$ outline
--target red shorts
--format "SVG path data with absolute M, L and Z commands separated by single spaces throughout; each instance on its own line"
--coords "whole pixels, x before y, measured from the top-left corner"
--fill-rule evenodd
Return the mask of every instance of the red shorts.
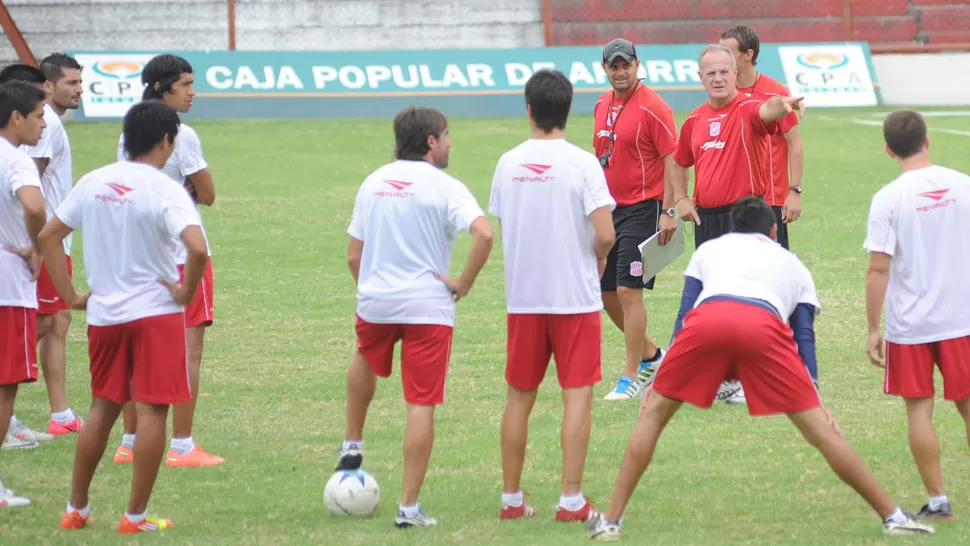
M 179 313 L 144 318 L 130 322 L 111 326 L 88 326 L 90 368 L 93 396 L 121 404 L 133 399 L 138 402 L 166 405 L 175 405 L 189 400 L 190 392 L 185 341 L 185 329 L 184 314 Z
M 453 327 L 441 325 L 399 324 L 379 324 L 367 322 L 357 316 L 356 327 L 359 352 L 378 376 L 387 378 L 391 373 L 394 347 L 398 340 L 403 340 L 401 354 L 401 370 L 405 401 L 411 404 L 429 406 L 441 405 L 444 401 L 444 388 L 450 357 Z
M 70 308 L 61 298 L 49 275 L 46 264 L 42 264 L 37 283 L 37 291 L 38 305 L 37 314 L 42 315 L 54 315 L 63 310 L 69 310 Z M 70 256 L 67 256 L 67 269 L 69 276 L 73 275 L 72 261 Z
M 944 398 L 949 401 L 960 401 L 970 396 L 970 336 L 923 344 L 905 345 L 887 342 L 886 348 L 884 393 L 909 398 L 929 398 L 935 396 L 934 381 L 934 363 L 939 367 L 944 383 Z
M 543 381 L 551 356 L 555 357 L 558 378 L 561 389 L 576 388 L 594 385 L 602 380 L 602 363 L 601 359 L 602 339 L 601 312 L 563 315 L 539 314 L 509 314 L 507 318 L 507 354 L 506 381 L 511 387 L 521 390 L 536 390 Z
M 9 385 L 34 382 L 38 377 L 36 344 L 36 310 L 19 307 L 2 306 L 0 310 L 0 385 Z
M 791 329 L 772 312 L 752 304 L 733 301 L 710 301 L 687 313 L 683 326 L 656 374 L 653 390 L 669 398 L 686 402 L 701 408 L 710 408 L 721 383 L 728 379 L 741 379 L 750 414 L 754 416 L 801 412 L 821 405 L 810 376 L 799 356 Z
M 193 327 L 201 325 L 211 326 L 214 318 L 213 307 L 213 293 L 214 281 L 211 259 L 207 261 L 202 279 L 192 302 L 184 308 L 186 327 Z M 184 264 L 178 265 L 179 277 L 180 284 L 184 278 Z

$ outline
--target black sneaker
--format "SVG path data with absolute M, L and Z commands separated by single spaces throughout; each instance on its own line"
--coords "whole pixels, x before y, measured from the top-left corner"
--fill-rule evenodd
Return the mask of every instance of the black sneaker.
M 929 505 L 924 505 L 920 511 L 914 516 L 918 519 L 927 519 L 950 520 L 955 519 L 949 502 L 945 502 L 936 510 L 931 509 Z
M 347 471 L 352 471 L 359 470 L 362 465 L 363 456 L 361 450 L 352 448 L 347 450 L 341 450 L 339 459 L 334 472 Z

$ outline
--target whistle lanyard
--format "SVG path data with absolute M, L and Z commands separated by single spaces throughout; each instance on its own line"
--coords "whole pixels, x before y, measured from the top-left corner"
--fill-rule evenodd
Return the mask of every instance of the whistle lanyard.
M 641 82 L 637 79 L 637 83 L 625 99 L 616 117 L 613 121 L 612 125 L 609 131 L 608 142 L 611 143 L 615 140 L 615 130 L 622 114 L 625 110 L 627 104 L 634 94 L 639 88 Z M 607 111 L 606 124 L 609 125 L 609 120 L 612 113 L 613 102 L 615 98 L 615 90 L 614 92 Z

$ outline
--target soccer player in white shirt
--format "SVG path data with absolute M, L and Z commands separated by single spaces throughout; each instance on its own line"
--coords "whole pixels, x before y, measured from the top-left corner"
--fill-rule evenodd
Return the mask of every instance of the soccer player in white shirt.
M 502 425 L 502 449 L 504 484 L 500 519 L 514 519 L 536 515 L 534 507 L 524 502 L 520 486 L 528 434 L 528 420 L 550 359 L 554 355 L 564 403 L 562 430 L 563 470 L 560 502 L 556 509 L 557 521 L 588 521 L 595 511 L 581 491 L 581 482 L 589 443 L 593 386 L 601 380 L 601 313 L 603 306 L 600 283 L 615 236 L 612 214 L 616 204 L 610 193 L 602 167 L 595 156 L 566 141 L 564 134 L 573 95 L 572 85 L 560 71 L 540 70 L 525 85 L 526 106 L 533 137 L 500 157 L 493 178 L 489 211 L 500 220 L 504 254 L 508 336 L 506 375 L 508 398 Z
M 348 263 L 357 285 L 357 346 L 348 371 L 346 433 L 336 470 L 356 470 L 362 465 L 363 429 L 369 405 L 376 390 L 376 378 L 390 376 L 394 346 L 401 340 L 401 372 L 407 411 L 407 424 L 404 440 L 403 488 L 396 526 L 400 528 L 435 525 L 436 520 L 423 514 L 418 499 L 433 447 L 435 407 L 444 402 L 444 387 L 450 357 L 456 302 L 468 293 L 491 251 L 493 235 L 491 226 L 473 195 L 462 183 L 441 170 L 447 167 L 450 143 L 446 118 L 435 109 L 408 107 L 395 117 L 396 161 L 381 167 L 365 179 L 358 192 L 349 228 Z M 454 244 L 459 231 L 472 233 L 472 246 L 462 274 L 457 278 L 447 277 Z
M 217 465 L 223 462 L 223 458 L 211 454 L 196 444 L 192 436 L 195 411 L 199 392 L 200 374 L 206 329 L 213 323 L 213 298 L 214 280 L 211 259 L 206 265 L 204 275 L 194 300 L 185 308 L 189 366 L 192 396 L 190 400 L 174 408 L 171 445 L 166 457 L 166 467 L 199 467 Z M 162 168 L 162 172 L 177 184 L 184 187 L 198 205 L 211 206 L 216 198 L 212 178 L 202 151 L 200 140 L 194 130 L 185 123 L 181 123 L 172 155 Z M 142 98 L 160 100 L 180 114 L 190 111 L 195 94 L 193 68 L 184 58 L 165 54 L 152 58 L 143 69 L 141 78 L 146 87 Z M 123 444 L 116 449 L 114 462 L 122 464 L 131 462 L 135 425 L 135 415 L 130 405 L 125 409 Z M 187 255 L 184 247 L 178 243 L 174 256 L 181 276 L 184 271 Z M 118 161 L 125 160 L 123 134 L 118 147 Z
M 146 101 L 133 106 L 124 118 L 125 147 L 130 161 L 119 162 L 93 171 L 82 178 L 39 235 L 44 259 L 60 296 L 72 307 L 86 309 L 92 389 L 92 406 L 77 441 L 71 496 L 60 526 L 65 529 L 84 528 L 90 514 L 89 489 L 98 464 L 105 451 L 111 431 L 125 404 L 133 399 L 138 416 L 132 486 L 127 509 L 117 529 L 124 534 L 163 530 L 172 527 L 171 520 L 147 516 L 147 506 L 165 449 L 168 408 L 190 399 L 190 386 L 186 371 L 185 320 L 183 308 L 195 295 L 208 258 L 199 215 L 187 193 L 159 171 L 173 151 L 179 126 L 178 114 L 160 101 Z M 62 241 L 75 230 L 82 231 L 85 273 L 92 293 L 78 296 L 66 271 Z M 178 285 L 179 274 L 172 256 L 177 239 L 182 241 L 188 254 L 183 283 Z
M 40 173 L 46 211 L 49 218 L 73 187 L 72 158 L 68 136 L 60 117 L 68 110 L 77 108 L 82 91 L 81 66 L 75 59 L 62 53 L 56 53 L 42 59 L 39 69 L 28 65 L 11 65 L 0 72 L 0 82 L 16 79 L 37 85 L 45 90 L 48 98 L 44 108 L 46 126 L 41 139 L 36 145 L 21 147 L 35 162 Z M 37 284 L 38 297 L 37 330 L 40 363 L 47 389 L 51 413 L 46 433 L 31 430 L 25 423 L 15 420 L 11 425 L 14 436 L 25 440 L 42 441 L 79 431 L 82 421 L 68 403 L 66 391 L 66 339 L 72 317 L 70 308 L 60 299 L 47 272 L 46 266 L 42 265 Z M 64 242 L 68 273 L 72 273 L 71 253 L 72 239 L 67 237 Z
M 869 253 L 866 292 L 868 327 L 868 355 L 874 364 L 885 368 L 884 393 L 903 397 L 907 410 L 910 448 L 930 499 L 916 516 L 928 519 L 953 519 L 953 513 L 944 488 L 940 460 L 940 445 L 933 424 L 934 398 L 934 363 L 943 375 L 944 399 L 954 402 L 970 431 L 970 295 L 964 275 L 970 262 L 970 176 L 930 162 L 926 122 L 917 111 L 903 110 L 891 113 L 882 125 L 887 152 L 899 165 L 901 175 L 876 193 L 871 203 L 865 247 Z M 880 325 L 884 300 L 886 304 L 885 347 Z
M 609 509 L 590 523 L 591 538 L 598 540 L 618 540 L 620 533 L 620 521 L 630 496 L 648 466 L 663 429 L 684 402 L 706 409 L 712 405 L 716 391 L 723 380 L 739 378 L 745 390 L 751 416 L 785 413 L 810 444 L 818 449 L 838 476 L 857 491 L 882 518 L 886 535 L 933 533 L 933 529 L 902 511 L 888 496 L 858 454 L 843 438 L 829 411 L 823 407 L 799 352 L 814 351 L 814 347 L 799 349 L 791 328 L 809 327 L 820 307 L 811 274 L 795 256 L 777 243 L 777 220 L 771 208 L 757 196 L 739 200 L 730 210 L 730 233 L 706 242 L 695 251 L 687 268 L 680 315 L 674 329 L 675 340 L 656 376 L 652 393 L 644 398 L 639 421 L 626 448 Z
M 28 156 L 17 148 L 24 144 L 33 145 L 40 139 L 45 125 L 43 110 L 45 93 L 29 83 L 17 81 L 0 85 L 0 197 L 0 438 L 6 438 L 19 385 L 37 381 L 36 336 L 36 278 L 40 268 L 38 237 L 46 219 L 38 171 Z M 0 509 L 28 505 L 30 500 L 17 496 L 0 481 Z M 12 437 L 8 447 L 36 447 L 36 443 L 19 441 L 19 446 Z

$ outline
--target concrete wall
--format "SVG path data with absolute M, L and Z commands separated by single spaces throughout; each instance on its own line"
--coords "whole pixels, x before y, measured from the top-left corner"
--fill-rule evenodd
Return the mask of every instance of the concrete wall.
M 542 0 L 236 0 L 237 50 L 350 50 L 500 48 L 543 46 Z M 227 0 L 86 0 L 4 0 L 8 8 L 37 58 L 54 51 L 69 49 L 112 49 L 119 50 L 157 49 L 185 50 L 226 49 L 228 43 Z M 0 42 L 0 62 L 8 62 L 16 57 L 8 39 Z

